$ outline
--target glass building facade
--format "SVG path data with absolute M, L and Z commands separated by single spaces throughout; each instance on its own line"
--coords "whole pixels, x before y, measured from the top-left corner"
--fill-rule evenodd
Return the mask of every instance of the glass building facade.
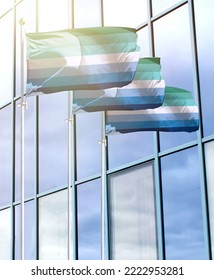
M 25 32 L 38 32 L 72 28 L 103 26 L 126 26 L 136 28 L 138 35 L 138 43 L 141 47 L 141 57 L 156 56 L 161 57 L 162 71 L 167 85 L 179 87 L 192 91 L 200 112 L 200 128 L 198 132 L 190 133 L 170 133 L 142 132 L 108 136 L 105 152 L 106 170 L 101 177 L 101 147 L 98 143 L 102 137 L 102 112 L 77 114 L 74 119 L 72 129 L 69 136 L 67 120 L 69 111 L 69 94 L 66 92 L 27 98 L 28 108 L 25 114 L 25 156 L 24 160 L 25 174 L 25 205 L 24 209 L 25 259 L 62 259 L 66 260 L 68 256 L 68 210 L 72 216 L 72 259 L 101 259 L 101 183 L 106 180 L 108 204 L 105 210 L 108 225 L 105 238 L 106 259 L 214 259 L 214 138 L 213 111 L 214 99 L 211 86 L 214 70 L 214 39 L 210 32 L 214 26 L 213 16 L 214 4 L 213 0 L 126 0 L 3 0 L 0 5 L 0 187 L 0 259 L 21 259 L 21 212 L 20 131 L 21 123 L 20 119 L 21 71 L 21 61 L 20 18 L 25 19 Z M 72 159 L 72 166 L 68 170 L 68 140 L 70 136 L 72 140 L 72 148 L 69 152 Z M 73 194 L 71 209 L 68 207 L 68 190 L 70 186 Z M 68 187 L 68 173 L 72 174 L 72 184 Z

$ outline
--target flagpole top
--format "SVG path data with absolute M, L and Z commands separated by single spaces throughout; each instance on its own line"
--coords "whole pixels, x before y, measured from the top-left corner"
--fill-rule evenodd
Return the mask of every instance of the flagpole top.
M 21 26 L 25 25 L 25 21 L 22 17 L 19 21 L 19 23 Z

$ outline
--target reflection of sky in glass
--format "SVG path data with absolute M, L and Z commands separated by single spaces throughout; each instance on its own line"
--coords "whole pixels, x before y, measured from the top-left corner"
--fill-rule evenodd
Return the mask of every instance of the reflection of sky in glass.
M 67 191 L 61 191 L 56 193 L 40 198 L 39 203 L 39 259 L 45 260 L 62 259 L 67 259 L 67 227 L 68 221 L 67 223 L 68 218 L 67 211 Z
M 69 25 L 68 18 L 68 0 L 52 1 L 54 0 L 38 0 L 38 5 L 39 11 L 38 9 L 39 15 L 39 26 L 38 28 L 40 32 L 47 31 L 51 31 L 63 29 L 68 28 L 68 23 Z
M 64 122 L 67 118 L 67 98 L 68 98 L 66 93 L 55 94 L 45 95 L 41 96 L 39 102 L 39 109 L 40 113 L 39 122 L 39 168 L 40 174 L 39 178 L 40 184 L 40 192 L 47 190 L 51 188 L 58 187 L 67 184 L 67 148 L 68 144 L 67 135 L 67 124 Z
M 214 64 L 214 37 L 212 32 L 214 28 L 213 12 L 214 10 L 214 0 L 205 0 L 201 1 L 197 0 L 193 2 L 195 2 L 196 19 L 196 27 L 198 47 L 199 61 L 199 69 L 201 90 L 203 121 L 204 131 L 205 137 L 213 133 L 214 133 L 214 128 L 213 124 L 214 114 L 213 106 L 214 102 L 213 86 Z
M 25 111 L 25 140 L 24 138 L 25 144 L 25 197 L 31 196 L 34 194 L 35 168 L 35 158 L 36 160 L 35 151 L 35 126 L 34 128 L 35 120 L 35 115 L 34 117 L 35 112 L 34 108 L 35 104 L 34 105 L 35 99 L 30 97 L 27 101 L 28 105 L 28 110 Z M 20 128 L 21 108 L 17 105 L 21 103 L 19 99 L 16 103 L 16 146 L 15 179 L 15 185 L 16 183 L 15 192 L 15 199 L 16 201 L 20 200 L 20 195 L 21 189 L 20 185 L 21 183 L 20 172 L 21 174 L 20 165 Z
M 166 241 L 166 255 L 167 259 L 205 259 L 205 249 L 203 235 L 202 213 L 201 202 L 201 196 L 199 172 L 198 157 L 196 148 L 192 148 L 163 158 L 161 162 L 162 166 L 163 201 L 164 209 L 165 243 Z
M 162 70 L 165 81 L 167 86 L 173 86 L 183 88 L 187 90 L 193 91 L 192 57 L 191 53 L 190 36 L 189 22 L 188 13 L 188 6 L 186 5 L 173 12 L 157 21 L 154 25 L 155 41 L 155 55 L 161 57 Z M 161 149 L 166 149 L 174 147 L 196 139 L 196 133 L 187 133 L 183 132 L 175 133 L 164 133 L 159 134 L 161 135 Z
M 101 112 L 93 113 L 78 114 L 76 119 L 77 129 L 76 138 L 77 136 L 77 171 L 78 169 L 77 175 L 78 179 L 93 175 L 101 172 L 101 147 L 98 143 L 101 139 Z
M 132 0 L 130 5 L 130 1 L 119 0 L 104 0 L 104 25 L 107 26 L 119 26 L 132 27 L 136 27 L 141 24 L 147 20 L 147 0 Z
M 11 100 L 13 89 L 13 13 L 11 12 L 1 18 L 0 23 L 0 33 L 1 41 L 0 62 L 0 106 L 4 105 L 5 104 Z M 7 32 L 4 31 L 7 30 Z
M 164 10 L 169 8 L 175 4 L 181 1 L 179 0 L 166 0 L 162 1 L 158 0 L 152 0 L 153 15 L 155 15 L 159 13 L 164 11 Z
M 211 238 L 212 250 L 212 254 L 214 254 L 214 187 L 213 189 L 214 183 L 214 171 L 213 173 L 214 167 L 214 161 L 213 163 L 214 155 L 214 141 L 210 142 L 205 145 L 206 163 L 207 180 L 208 186 L 208 191 L 209 209 L 210 224 L 211 232 Z
M 111 232 L 111 250 L 113 259 L 157 259 L 157 249 L 155 213 L 154 195 L 153 176 L 152 165 L 147 165 L 136 168 L 110 176 L 110 210 Z
M 11 106 L 8 106 L 1 110 L 0 111 L 0 205 L 2 205 L 9 204 L 11 199 L 11 193 L 12 171 L 12 129 Z
M 10 253 L 11 233 L 11 210 L 9 209 L 5 209 L 7 210 L 1 210 L 0 213 L 0 260 L 8 260 L 10 259 L 11 251 Z
M 24 234 L 25 234 L 24 238 L 25 242 L 25 252 L 24 250 L 25 259 L 30 260 L 36 259 L 35 258 L 35 251 L 36 253 L 35 244 L 35 232 L 36 234 L 35 228 L 36 220 L 31 217 L 35 217 L 35 206 L 34 201 L 30 201 L 26 203 L 25 204 L 25 215 L 24 213 L 25 218 L 25 222 L 24 224 L 25 230 Z M 21 232 L 20 226 L 21 220 L 21 210 L 20 205 L 19 205 L 15 207 L 15 259 L 20 259 L 21 257 L 21 250 L 20 246 Z
M 95 260 L 101 258 L 101 195 L 100 180 L 95 180 L 95 181 L 83 184 L 78 186 L 78 247 L 79 247 L 78 251 L 79 259 L 90 259 Z
M 27 0 L 29 1 L 24 1 L 17 6 L 16 11 L 16 91 L 15 95 L 20 97 L 21 91 L 20 85 L 21 77 L 21 73 L 20 69 L 21 65 L 21 57 L 20 55 L 21 51 L 20 46 L 21 48 L 20 35 L 20 28 L 19 21 L 22 17 L 25 21 L 25 23 L 24 27 L 26 32 L 35 32 L 36 28 L 36 13 L 35 4 L 36 6 L 35 0 Z M 31 11 L 29 14 L 29 10 Z
M 101 1 L 99 0 L 92 0 L 94 1 L 88 0 L 75 0 L 74 3 L 74 16 L 75 28 L 90 27 L 102 26 L 101 25 Z

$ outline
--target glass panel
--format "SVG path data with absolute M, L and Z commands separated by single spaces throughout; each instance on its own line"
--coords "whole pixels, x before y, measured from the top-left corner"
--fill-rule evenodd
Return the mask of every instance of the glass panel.
M 119 134 L 113 135 L 109 135 L 108 140 L 109 162 L 109 167 L 110 169 L 121 165 L 124 164 L 130 163 L 132 161 L 138 160 L 144 157 L 152 155 L 154 152 L 153 137 L 153 133 L 151 132 L 136 132 L 138 133 Z
M 14 13 L 10 12 L 9 13 L 2 18 L 1 17 L 0 24 L 0 38 L 4 38 L 1 42 L 0 63 L 0 93 L 1 91 L 0 106 L 1 106 L 5 104 L 10 101 L 11 101 L 13 90 L 13 60 L 14 56 L 13 47 L 13 33 L 14 35 L 13 28 L 14 25 L 13 20 L 13 14 Z M 7 30 L 7 32 L 4 31 Z
M 0 213 L 0 260 L 7 260 L 11 259 L 11 240 L 12 242 L 11 235 L 11 209 L 7 209 L 5 210 L 1 210 Z
M 40 192 L 67 184 L 67 145 L 68 147 L 67 125 L 64 120 L 67 119 L 67 98 L 68 98 L 66 93 L 62 93 L 54 94 L 41 96 L 39 102 L 40 100 L 39 113 L 40 115 L 39 122 L 39 170 L 40 174 L 39 179 L 40 184 L 39 188 Z
M 154 193 L 153 171 L 153 167 L 153 164 L 144 165 L 134 168 L 109 176 L 110 188 L 110 218 L 111 224 L 110 228 L 111 234 L 111 255 L 112 259 L 157 259 L 157 247 L 156 224 L 155 202 Z
M 39 199 L 39 259 L 44 260 L 54 260 L 67 259 L 67 237 L 68 239 L 67 232 L 68 219 L 67 206 L 67 191 L 61 191 L 56 193 L 43 197 Z
M 27 99 L 28 106 L 28 110 L 25 111 L 25 121 L 24 119 L 25 133 L 24 145 L 25 151 L 24 165 L 25 171 L 25 197 L 31 196 L 34 194 L 35 178 L 35 159 L 36 161 L 35 154 L 35 100 L 36 99 L 32 98 Z M 21 103 L 19 99 L 16 103 L 16 154 L 15 177 L 15 185 L 16 183 L 15 192 L 15 199 L 16 201 L 20 200 L 21 186 L 21 179 L 20 174 L 21 176 L 20 163 L 20 142 L 21 144 L 20 132 L 21 128 L 20 124 L 20 120 L 21 108 L 17 105 Z
M 210 225 L 211 235 L 212 251 L 213 259 L 214 257 L 214 187 L 213 189 L 214 179 L 213 167 L 214 163 L 214 143 L 213 141 L 211 142 L 206 144 L 205 146 L 206 164 L 207 181 L 208 187 L 208 193 L 209 211 Z
M 56 1 L 50 0 L 38 0 L 38 12 L 39 18 L 38 16 L 39 27 L 39 31 L 52 31 L 56 30 L 65 29 L 69 27 L 69 20 L 68 16 L 69 16 L 68 4 L 68 0 L 54 0 Z
M 188 6 L 186 5 L 162 18 L 154 23 L 155 43 L 155 48 L 156 56 L 161 57 L 162 70 L 166 85 L 171 86 L 179 87 L 193 92 L 193 84 L 191 52 L 191 45 L 189 24 L 188 11 Z M 185 143 L 196 139 L 196 133 L 188 133 L 184 132 L 174 133 L 168 133 L 162 132 L 160 137 L 162 150 L 168 149 Z
M 35 242 L 36 239 L 35 234 L 36 233 L 35 226 L 36 222 L 35 215 L 35 206 L 34 201 L 30 201 L 30 202 L 25 203 L 25 207 L 24 224 L 25 230 L 24 234 L 25 234 L 24 238 L 25 242 L 25 248 L 24 256 L 26 260 L 31 260 L 35 259 L 35 255 L 36 251 Z M 21 231 L 20 227 L 21 223 L 21 206 L 19 205 L 15 207 L 15 259 L 20 260 L 21 258 Z
M 107 26 L 119 26 L 132 27 L 136 27 L 138 26 L 147 20 L 147 0 L 134 0 L 130 1 L 118 0 L 117 1 L 113 0 L 104 0 L 104 25 Z
M 77 115 L 77 157 L 78 179 L 92 175 L 100 172 L 101 156 L 101 147 L 98 143 L 101 139 L 101 113 L 84 113 Z
M 155 15 L 171 7 L 181 1 L 179 0 L 166 0 L 162 1 L 158 0 L 152 0 L 152 3 L 153 15 Z
M 200 76 L 201 96 L 202 102 L 203 124 L 205 137 L 214 133 L 214 128 L 213 124 L 214 112 L 213 107 L 214 97 L 212 93 L 212 89 L 213 87 L 212 83 L 213 79 L 214 67 L 213 60 L 214 62 L 214 38 L 210 32 L 214 29 L 213 13 L 214 7 L 214 0 L 195 0 L 196 26 L 197 35 L 198 43 L 199 67 Z
M 100 180 L 97 180 L 84 184 L 78 186 L 78 249 L 79 259 L 86 260 L 90 260 L 88 259 L 95 260 L 101 258 L 101 193 Z
M 11 200 L 11 194 L 12 172 L 12 125 L 11 110 L 11 106 L 8 106 L 0 110 L 0 130 L 1 134 L 0 139 L 0 195 L 0 205 L 2 205 L 9 204 Z
M 203 234 L 202 209 L 201 204 L 201 196 L 198 159 L 197 148 L 193 148 L 165 157 L 161 160 L 162 168 L 163 199 L 165 231 L 166 259 L 205 259 L 205 250 Z
M 0 9 L 0 16 L 2 15 L 10 9 L 13 5 L 13 0 L 1 0 Z
M 148 27 L 144 27 L 146 28 L 141 29 L 137 32 L 138 38 L 138 44 L 140 47 L 140 57 L 149 57 L 150 55 L 149 44 L 149 40 Z
M 92 0 L 94 1 L 88 0 L 75 0 L 74 3 L 74 24 L 75 28 L 88 27 L 93 27 L 100 26 L 101 24 L 101 4 L 100 6 L 101 1 L 99 0 Z
M 24 28 L 26 32 L 35 32 L 36 30 L 36 5 L 35 0 L 25 0 L 20 3 L 16 8 L 16 96 L 20 96 L 21 92 L 21 75 L 21 70 L 20 72 L 21 66 L 21 50 L 20 31 L 20 26 L 19 22 L 22 17 L 25 21 L 25 23 Z

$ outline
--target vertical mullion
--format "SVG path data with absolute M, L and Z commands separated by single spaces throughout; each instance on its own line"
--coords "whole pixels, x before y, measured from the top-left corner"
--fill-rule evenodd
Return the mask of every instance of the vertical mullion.
M 14 23 L 13 46 L 14 55 L 13 60 L 14 67 L 13 76 L 14 74 L 13 81 L 13 93 L 11 107 L 11 113 L 12 121 L 11 125 L 12 133 L 12 169 L 11 188 L 11 200 L 10 204 L 11 212 L 11 259 L 15 259 L 15 218 L 13 204 L 15 197 L 15 121 L 16 121 L 15 117 L 16 111 L 14 97 L 15 99 L 16 85 L 16 37 L 15 26 L 16 22 L 16 18 L 15 7 L 14 10 L 14 18 L 13 16 Z
M 35 163 L 36 161 L 35 168 L 35 183 L 34 196 L 35 216 L 35 259 L 38 260 L 39 258 L 39 198 L 37 198 L 37 194 L 39 193 L 39 175 L 40 177 L 39 170 L 39 98 L 37 95 L 35 98 L 35 138 L 36 136 L 35 143 Z M 35 0 L 36 16 L 36 32 L 38 32 L 39 26 L 39 17 L 38 13 L 39 9 L 39 5 L 38 0 Z
M 160 160 L 158 155 L 159 151 L 159 134 L 158 132 L 154 132 L 154 164 L 155 192 L 155 197 L 157 226 L 157 230 L 158 252 L 158 259 L 162 259 L 161 260 L 165 259 L 165 247 L 164 228 L 164 224 L 163 205 L 162 188 L 161 179 L 161 175 Z M 154 34 L 153 28 L 153 24 L 151 20 L 152 16 L 152 0 L 148 0 L 148 26 L 149 38 L 150 54 L 151 56 L 155 56 Z
M 204 147 L 202 142 L 203 132 L 202 122 L 200 122 L 199 130 L 197 134 L 198 148 L 200 172 L 201 193 L 202 207 L 203 223 L 204 233 L 205 251 L 207 259 L 212 259 L 211 244 L 209 214 L 208 199 L 208 195 L 206 177 L 205 158 Z M 201 104 L 200 85 L 199 73 L 198 56 L 197 46 L 196 31 L 195 21 L 194 6 L 194 0 L 188 0 L 189 12 L 190 23 L 191 39 L 191 44 L 193 60 L 193 65 L 194 89 L 196 93 L 196 96 L 199 109 L 200 119 L 202 120 Z

